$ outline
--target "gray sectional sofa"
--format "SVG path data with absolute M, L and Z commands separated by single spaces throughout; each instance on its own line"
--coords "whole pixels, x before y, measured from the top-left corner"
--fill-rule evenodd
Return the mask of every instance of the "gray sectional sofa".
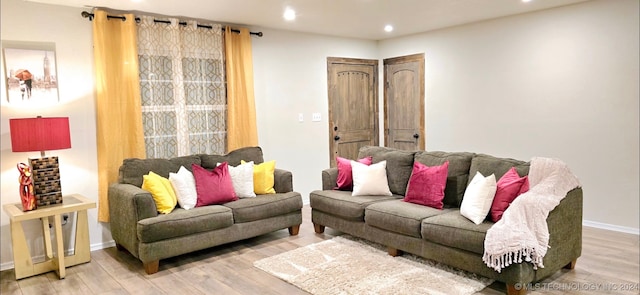
M 191 171 L 191 164 L 197 164 L 207 169 L 213 169 L 217 163 L 227 162 L 233 166 L 239 165 L 241 161 L 253 161 L 258 164 L 264 161 L 261 147 L 248 147 L 233 151 L 226 155 L 208 155 L 202 154 L 166 159 L 125 159 L 120 169 L 118 182 L 110 185 L 108 192 L 111 232 L 118 248 L 126 250 L 143 262 L 146 273 L 151 274 L 159 270 L 159 260 L 231 242 L 237 241 L 288 228 L 290 235 L 297 235 L 302 221 L 302 199 L 299 193 L 292 191 L 292 172 L 275 168 L 274 183 L 275 194 L 258 195 L 254 198 L 244 198 L 220 205 L 209 205 L 186 210 L 178 207 L 168 214 L 159 214 L 151 194 L 141 188 L 144 175 L 152 171 L 164 177 L 168 177 L 170 172 L 176 173 L 182 165 Z
M 514 263 L 498 272 L 483 263 L 484 240 L 487 231 L 494 223 L 488 219 L 477 225 L 462 216 L 459 209 L 466 188 L 472 176 L 478 171 L 485 175 L 495 174 L 497 180 L 513 166 L 521 176 L 529 173 L 529 162 L 465 152 L 452 152 L 404 151 L 383 147 L 366 146 L 360 149 L 358 158 L 371 156 L 374 164 L 386 159 L 388 183 L 393 196 L 352 196 L 350 191 L 335 190 L 338 168 L 332 168 L 322 171 L 322 189 L 310 192 L 310 203 L 312 210 L 312 220 L 316 233 L 323 233 L 326 227 L 388 246 L 389 255 L 399 255 L 404 251 L 505 283 L 507 294 L 525 294 L 527 284 L 539 281 L 563 268 L 573 268 L 581 253 L 582 239 L 582 191 L 579 187 L 569 191 L 556 208 L 551 211 L 547 219 L 550 238 L 548 251 L 543 261 L 544 268 L 535 269 L 530 262 Z M 449 160 L 449 166 L 442 210 L 402 201 L 412 171 L 414 160 L 429 166 L 438 166 Z

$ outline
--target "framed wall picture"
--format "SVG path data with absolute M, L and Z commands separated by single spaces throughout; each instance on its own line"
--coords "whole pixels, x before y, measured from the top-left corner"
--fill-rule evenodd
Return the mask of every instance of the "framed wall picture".
M 2 54 L 8 103 L 13 104 L 49 104 L 53 102 L 59 102 L 58 81 L 55 48 L 55 43 L 49 42 L 8 41 L 2 40 Z

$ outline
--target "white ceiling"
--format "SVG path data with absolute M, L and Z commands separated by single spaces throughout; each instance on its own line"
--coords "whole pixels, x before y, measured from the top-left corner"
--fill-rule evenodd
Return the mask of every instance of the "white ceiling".
M 78 7 L 86 7 L 89 12 L 92 7 L 103 7 L 119 10 L 147 12 L 148 13 L 208 20 L 224 23 L 320 34 L 374 40 L 380 40 L 490 19 L 583 2 L 589 0 L 533 0 L 525 4 L 520 0 L 137 0 L 27 0 L 27 1 Z M 285 21 L 282 17 L 285 7 L 291 7 L 297 12 L 296 21 Z M 391 34 L 382 30 L 386 24 L 391 24 L 395 29 Z

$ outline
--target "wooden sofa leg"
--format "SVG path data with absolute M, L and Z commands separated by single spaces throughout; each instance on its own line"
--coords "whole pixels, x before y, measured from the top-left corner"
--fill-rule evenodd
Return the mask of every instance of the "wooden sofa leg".
M 577 259 L 575 259 L 573 260 L 562 268 L 566 269 L 575 269 L 576 263 L 577 263 Z
M 319 233 L 318 234 L 324 233 L 325 227 L 325 226 L 319 224 L 315 224 L 314 222 L 314 229 L 315 233 Z
M 159 268 L 159 260 L 158 260 L 150 262 L 144 263 L 143 264 L 146 274 L 153 274 L 158 272 Z
M 506 284 L 507 290 L 507 295 L 523 295 L 527 294 L 527 289 L 521 286 L 523 285 L 521 284 Z
M 399 256 L 403 255 L 403 251 L 395 248 L 389 247 L 387 247 L 388 254 L 393 257 Z
M 292 226 L 288 228 L 289 234 L 293 236 L 298 235 L 299 231 L 300 225 L 294 225 L 296 226 Z

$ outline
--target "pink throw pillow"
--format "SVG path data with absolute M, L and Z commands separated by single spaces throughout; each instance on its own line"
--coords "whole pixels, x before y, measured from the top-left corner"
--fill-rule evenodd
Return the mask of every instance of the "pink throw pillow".
M 211 171 L 208 170 L 196 164 L 192 164 L 192 169 L 195 180 L 197 199 L 196 207 L 204 206 L 208 205 L 221 204 L 233 201 L 238 200 L 234 190 L 232 180 L 229 173 L 227 161 L 222 163 Z
M 497 183 L 497 188 L 495 196 L 491 206 L 490 213 L 491 219 L 494 223 L 500 220 L 504 212 L 517 197 L 524 192 L 528 191 L 529 187 L 528 176 L 520 177 L 518 174 L 514 166 L 508 172 L 503 175 Z
M 434 166 L 430 167 L 416 161 L 414 164 L 412 172 L 404 199 L 403 201 L 428 206 L 437 209 L 442 209 L 443 207 L 444 191 L 447 179 L 449 162 L 447 161 L 443 164 L 439 166 Z
M 352 169 L 351 164 L 349 159 L 344 158 L 336 156 L 336 159 L 338 171 L 337 182 L 336 180 L 337 186 L 335 189 L 340 190 L 347 190 L 349 191 L 353 189 L 353 184 Z M 357 162 L 364 164 L 368 166 L 372 164 L 372 157 L 370 156 L 357 160 Z
M 524 176 L 526 177 L 522 177 L 525 179 L 519 191 L 518 196 L 525 193 L 526 192 L 530 189 L 530 186 L 529 181 L 527 176 Z

